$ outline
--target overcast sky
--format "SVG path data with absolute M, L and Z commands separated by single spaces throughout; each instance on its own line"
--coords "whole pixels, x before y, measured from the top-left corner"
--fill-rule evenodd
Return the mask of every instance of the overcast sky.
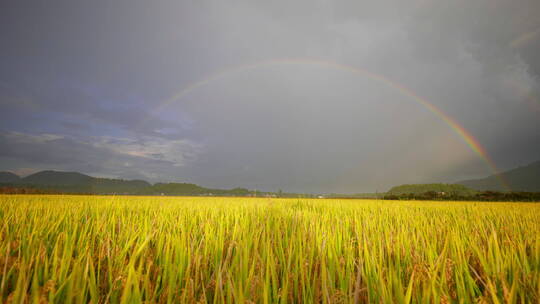
M 540 159 L 540 0 L 512 0 L 234 1 L 154 1 L 2 0 L 0 4 L 0 168 L 23 175 L 46 169 L 78 171 L 89 175 L 158 181 L 192 182 L 211 187 L 245 187 L 253 189 L 316 192 L 362 192 L 387 190 L 391 186 L 404 183 L 449 182 L 492 174 L 492 169 L 441 118 L 395 88 L 397 84 L 408 88 L 450 116 L 476 138 L 500 169 L 508 169 Z M 367 71 L 394 81 L 394 86 L 368 76 L 333 67 L 333 63 Z M 170 98 L 184 91 L 179 98 L 165 105 Z

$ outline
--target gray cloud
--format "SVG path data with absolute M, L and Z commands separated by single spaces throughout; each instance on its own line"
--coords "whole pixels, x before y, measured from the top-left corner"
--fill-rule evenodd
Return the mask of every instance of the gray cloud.
M 157 179 L 185 179 L 215 187 L 243 186 L 270 190 L 354 192 L 384 190 L 393 184 L 453 180 L 489 175 L 492 169 L 447 124 L 412 98 L 404 95 L 395 86 L 405 86 L 446 113 L 478 139 L 499 167 L 505 169 L 536 160 L 540 154 L 540 52 L 540 2 L 534 0 L 418 1 L 238 1 L 155 2 L 150 5 L 145 1 L 95 1 L 87 3 L 60 1 L 44 6 L 18 1 L 3 1 L 0 18 L 0 33 L 6 42 L 0 52 L 0 130 L 4 130 L 0 163 L 3 168 L 57 167 L 125 177 L 148 176 Z M 307 64 L 276 64 L 240 70 L 233 67 L 279 58 L 310 58 L 367 70 L 379 76 L 359 75 L 334 68 Z M 208 80 L 169 106 L 162 107 L 163 102 L 194 83 Z M 48 132 L 62 138 L 24 143 L 20 139 Z M 377 81 L 378 76 L 392 80 L 394 84 Z M 41 154 L 29 152 L 37 148 L 48 152 Z

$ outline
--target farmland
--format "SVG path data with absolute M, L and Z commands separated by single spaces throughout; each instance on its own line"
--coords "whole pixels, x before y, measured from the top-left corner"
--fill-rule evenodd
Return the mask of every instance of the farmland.
M 103 303 L 172 302 L 251 303 L 344 303 L 367 302 L 421 303 L 478 302 L 538 303 L 540 299 L 540 204 L 524 203 L 434 202 L 308 199 L 185 197 L 19 195 L 0 195 L 0 302 Z

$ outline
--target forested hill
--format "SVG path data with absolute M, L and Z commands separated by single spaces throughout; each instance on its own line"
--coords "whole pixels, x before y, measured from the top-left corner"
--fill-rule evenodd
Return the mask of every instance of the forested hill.
M 23 187 L 27 188 L 66 193 L 88 193 L 97 194 L 120 193 L 133 193 L 143 188 L 150 187 L 151 184 L 142 180 L 126 180 L 118 179 L 98 178 L 75 172 L 65 172 L 46 170 L 21 178 L 12 179 L 11 181 L 2 181 L 3 186 L 19 188 Z
M 447 184 L 435 183 L 433 184 L 409 184 L 397 186 L 390 189 L 387 193 L 387 195 L 392 195 L 415 194 L 422 194 L 428 192 L 444 193 L 450 195 L 468 196 L 473 195 L 477 192 L 465 186 L 456 184 Z
M 421 200 L 456 201 L 515 201 L 540 202 L 540 192 L 515 192 L 479 191 L 473 190 L 462 185 L 450 184 L 414 184 L 412 185 L 403 185 L 395 187 L 385 194 L 383 199 L 390 200 Z
M 477 190 L 505 191 L 508 190 L 506 186 L 501 183 L 501 178 L 512 191 L 517 191 L 540 192 L 540 161 L 537 161 L 528 165 L 507 171 L 502 173 L 498 176 L 492 175 L 485 178 L 479 179 L 461 181 L 457 183 L 471 188 Z
M 188 183 L 158 183 L 153 185 L 143 180 L 125 180 L 119 179 L 99 178 L 90 176 L 76 172 L 65 172 L 48 170 L 36 173 L 23 178 L 9 172 L 0 172 L 0 187 L 4 187 L 4 192 L 11 193 L 39 193 L 39 191 L 46 193 L 64 193 L 99 194 L 121 194 L 144 195 L 202 195 L 245 196 L 255 193 L 245 188 L 223 189 L 211 189 Z M 27 189 L 21 192 L 20 189 Z
M 20 180 L 20 177 L 13 173 L 9 172 L 0 172 L 0 183 L 11 183 L 16 182 Z

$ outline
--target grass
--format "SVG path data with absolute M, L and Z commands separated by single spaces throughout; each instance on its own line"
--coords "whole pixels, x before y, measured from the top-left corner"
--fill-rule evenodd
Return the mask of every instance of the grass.
M 249 303 L 352 303 L 357 302 L 396 303 L 538 303 L 540 299 L 540 203 L 404 202 L 357 200 L 260 199 L 246 198 L 187 198 L 80 196 L 0 196 L 0 302 L 103 303 L 172 302 Z

